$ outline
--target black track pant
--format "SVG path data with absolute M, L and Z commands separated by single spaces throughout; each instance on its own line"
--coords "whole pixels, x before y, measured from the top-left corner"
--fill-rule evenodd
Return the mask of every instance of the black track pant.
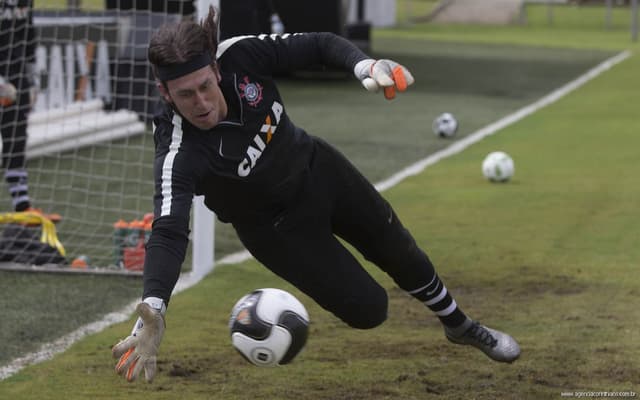
M 363 329 L 375 327 L 386 320 L 388 301 L 385 289 L 377 283 L 334 235 L 341 237 L 352 245 L 368 259 L 390 275 L 400 288 L 409 291 L 423 286 L 430 282 L 435 273 L 433 266 L 424 252 L 419 249 L 409 232 L 404 228 L 389 204 L 344 156 L 322 140 L 316 138 L 315 151 L 310 167 L 310 178 L 293 205 L 274 217 L 269 223 L 254 225 L 238 223 L 234 226 L 242 242 L 259 262 L 315 300 L 318 304 L 353 327 Z
M 25 167 L 25 150 L 27 139 L 27 119 L 30 108 L 29 89 L 21 89 L 18 85 L 18 101 L 12 105 L 7 107 L 0 106 L 0 129 L 2 140 L 2 166 L 3 170 L 12 169 L 20 169 Z

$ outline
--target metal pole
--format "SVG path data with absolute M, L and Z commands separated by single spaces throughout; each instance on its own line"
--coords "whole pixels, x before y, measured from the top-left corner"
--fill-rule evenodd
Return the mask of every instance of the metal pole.
M 611 29 L 611 24 L 612 4 L 613 0 L 606 0 L 605 22 L 605 27 L 606 31 Z
M 548 0 L 547 3 L 547 11 L 548 23 L 549 25 L 553 25 L 554 21 L 553 8 L 553 0 Z

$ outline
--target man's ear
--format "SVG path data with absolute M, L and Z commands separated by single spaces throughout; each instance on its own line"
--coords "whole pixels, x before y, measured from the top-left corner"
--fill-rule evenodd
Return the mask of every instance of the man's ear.
M 165 86 L 161 81 L 157 80 L 156 81 L 156 86 L 163 97 L 168 103 L 172 103 L 172 100 L 167 88 Z

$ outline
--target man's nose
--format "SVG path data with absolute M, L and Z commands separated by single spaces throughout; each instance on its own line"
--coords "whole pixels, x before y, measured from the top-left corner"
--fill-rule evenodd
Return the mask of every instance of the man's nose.
M 199 91 L 197 91 L 194 97 L 195 105 L 196 106 L 202 106 L 206 101 L 206 97 L 204 93 Z

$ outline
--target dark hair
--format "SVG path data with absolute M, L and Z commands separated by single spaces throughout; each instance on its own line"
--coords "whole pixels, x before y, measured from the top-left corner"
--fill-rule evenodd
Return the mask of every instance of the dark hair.
M 152 64 L 155 76 L 158 77 L 157 66 L 167 66 L 184 63 L 189 60 L 204 53 L 209 52 L 213 58 L 212 66 L 215 66 L 215 56 L 218 45 L 218 31 L 216 17 L 216 13 L 214 7 L 210 5 L 208 14 L 200 24 L 197 23 L 192 20 L 183 20 L 179 23 L 163 24 L 151 37 L 148 49 L 148 60 Z

